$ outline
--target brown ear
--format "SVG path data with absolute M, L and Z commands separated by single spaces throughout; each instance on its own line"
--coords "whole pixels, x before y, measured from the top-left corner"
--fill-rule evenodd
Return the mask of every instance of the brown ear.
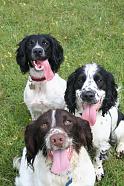
M 76 118 L 77 122 L 77 132 L 80 140 L 83 145 L 88 148 L 89 151 L 92 147 L 92 135 L 90 126 L 88 122 L 88 121 L 82 119 L 78 117 Z
M 37 140 L 38 136 L 38 128 L 36 124 L 37 123 L 32 123 L 26 127 L 25 134 L 25 143 L 27 151 L 26 158 L 27 156 L 27 161 L 28 163 L 33 165 L 33 162 L 37 153 L 39 149 L 37 141 L 39 140 Z

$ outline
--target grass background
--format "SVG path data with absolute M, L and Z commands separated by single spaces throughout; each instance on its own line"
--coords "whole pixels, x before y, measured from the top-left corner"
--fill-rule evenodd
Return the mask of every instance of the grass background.
M 23 91 L 26 84 L 28 74 L 26 75 L 22 75 L 19 68 L 16 63 L 15 58 L 15 52 L 17 48 L 17 44 L 24 36 L 35 33 L 49 33 L 58 39 L 61 43 L 64 49 L 65 56 L 65 60 L 59 72 L 59 73 L 63 78 L 67 79 L 68 75 L 76 68 L 84 64 L 94 61 L 103 66 L 114 74 L 117 83 L 122 86 L 121 97 L 121 109 L 124 113 L 124 93 L 123 89 L 124 85 L 124 1 L 122 0 L 60 0 L 1 0 L 0 5 L 0 186 L 10 186 L 14 185 L 14 178 L 16 174 L 12 167 L 12 160 L 14 156 L 19 155 L 24 145 L 23 138 L 23 131 L 30 120 L 30 116 L 24 103 L 23 102 Z M 109 160 L 104 164 L 106 174 L 104 178 L 101 182 L 96 184 L 98 186 L 124 186 L 124 161 L 116 159 L 116 154 L 114 150 L 110 153 Z

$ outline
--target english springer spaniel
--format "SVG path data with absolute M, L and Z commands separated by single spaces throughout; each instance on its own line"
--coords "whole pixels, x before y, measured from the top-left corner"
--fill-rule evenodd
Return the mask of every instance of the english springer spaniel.
M 95 173 L 94 168 L 87 151 L 88 149 L 92 148 L 92 136 L 90 127 L 87 121 L 81 119 L 64 110 L 59 109 L 55 110 L 50 110 L 44 113 L 36 120 L 26 127 L 25 136 L 25 140 L 26 148 L 24 148 L 22 157 L 20 161 L 18 159 L 15 163 L 19 170 L 19 176 L 16 177 L 15 182 L 15 186 L 94 186 L 95 182 Z
M 93 136 L 93 144 L 96 150 L 96 155 L 94 161 L 95 170 L 98 181 L 104 176 L 104 172 L 103 168 L 102 163 L 106 156 L 106 154 L 110 147 L 110 141 L 117 141 L 117 149 L 118 156 L 124 154 L 124 116 L 118 109 L 117 84 L 116 86 L 115 81 L 113 75 L 100 66 L 94 63 L 95 64 L 88 64 L 79 68 L 69 76 L 67 83 L 67 88 L 65 94 L 65 100 L 68 108 L 71 113 L 76 113 L 74 114 L 79 115 L 85 120 L 89 121 L 91 128 Z
M 24 101 L 26 104 L 30 112 L 32 119 L 33 120 L 37 119 L 41 113 L 45 112 L 49 109 L 54 109 L 59 108 L 63 109 L 65 106 L 64 98 L 64 94 L 66 87 L 66 82 L 56 73 L 64 59 L 63 54 L 63 49 L 59 42 L 56 39 L 49 35 L 45 35 L 41 34 L 43 35 L 31 35 L 24 38 L 19 44 L 19 48 L 17 49 L 17 53 L 16 58 L 18 66 L 19 65 L 22 72 L 23 73 L 29 72 L 29 76 L 26 87 L 24 91 Z

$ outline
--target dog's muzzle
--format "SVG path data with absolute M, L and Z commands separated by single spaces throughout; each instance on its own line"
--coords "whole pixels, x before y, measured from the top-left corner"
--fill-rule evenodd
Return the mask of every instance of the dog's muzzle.
M 64 133 L 56 133 L 58 134 L 54 134 L 50 137 L 50 141 L 51 145 L 53 145 L 59 148 L 62 148 L 65 143 L 66 139 L 66 137 Z
M 82 101 L 85 102 L 93 104 L 95 104 L 97 101 L 95 97 L 95 92 L 93 91 L 89 91 L 83 90 L 85 91 L 82 91 L 80 96 Z
M 43 48 L 34 48 L 32 51 L 32 53 L 35 58 L 36 59 L 40 59 L 43 55 L 44 57 L 44 52 Z
M 65 131 L 59 128 L 52 128 L 47 136 L 46 145 L 48 149 L 48 157 L 51 159 L 52 163 L 51 168 L 51 172 L 54 174 L 60 175 L 61 174 L 69 171 L 70 169 L 70 162 L 73 152 L 73 148 L 71 142 L 70 142 L 68 137 Z

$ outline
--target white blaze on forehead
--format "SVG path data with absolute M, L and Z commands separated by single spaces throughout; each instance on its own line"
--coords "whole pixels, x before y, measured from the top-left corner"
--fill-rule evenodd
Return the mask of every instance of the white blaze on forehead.
M 33 48 L 33 49 L 37 48 L 41 48 L 44 49 L 39 45 L 38 40 L 36 44 Z
M 52 112 L 51 119 L 52 121 L 51 126 L 52 128 L 56 126 L 56 120 L 55 116 L 56 112 L 54 109 Z
M 93 88 L 97 89 L 97 86 L 95 82 L 93 76 L 94 78 L 94 75 L 97 71 L 98 68 L 96 64 L 95 63 L 91 64 L 87 64 L 85 67 L 84 72 L 85 70 L 86 80 L 82 88 L 83 89 L 87 89 L 87 90 L 91 89 L 95 89 Z
M 93 76 L 96 72 L 98 68 L 96 64 L 94 63 L 92 64 L 87 64 L 85 67 L 85 73 L 87 77 L 92 78 Z

